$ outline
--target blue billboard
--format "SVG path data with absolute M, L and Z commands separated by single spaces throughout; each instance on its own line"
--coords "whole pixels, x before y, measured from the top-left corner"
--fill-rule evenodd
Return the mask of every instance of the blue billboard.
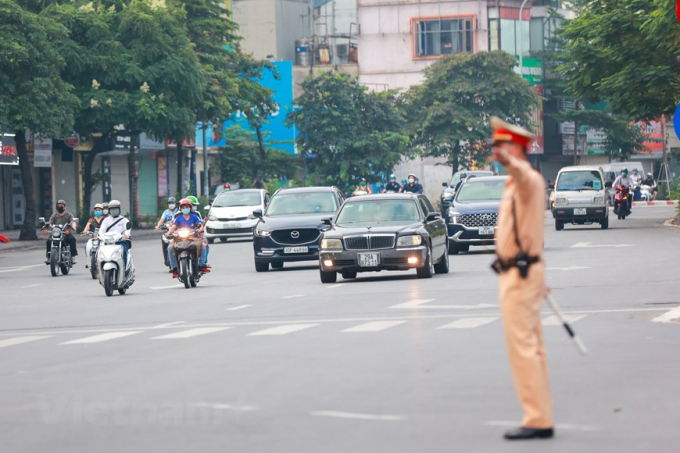
M 285 126 L 285 121 L 289 112 L 293 110 L 293 83 L 292 62 L 288 61 L 272 62 L 280 78 L 276 79 L 272 71 L 265 69 L 261 81 L 261 85 L 272 90 L 274 99 L 279 107 L 278 112 L 268 117 L 263 129 L 266 145 L 292 154 L 296 153 L 294 141 L 296 134 L 295 128 Z M 225 147 L 224 131 L 228 128 L 237 125 L 246 130 L 252 130 L 242 112 L 236 112 L 231 119 L 222 124 L 222 137 L 217 135 L 211 124 L 206 131 L 207 147 Z M 196 146 L 200 149 L 203 145 L 203 136 L 200 122 L 197 126 L 196 139 Z

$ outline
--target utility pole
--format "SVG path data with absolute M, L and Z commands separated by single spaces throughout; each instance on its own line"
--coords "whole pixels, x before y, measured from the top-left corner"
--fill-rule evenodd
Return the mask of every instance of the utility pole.
M 207 148 L 207 144 L 206 133 L 208 125 L 206 122 L 202 122 L 202 127 L 203 149 L 203 185 L 202 192 L 203 196 L 209 196 L 209 169 Z

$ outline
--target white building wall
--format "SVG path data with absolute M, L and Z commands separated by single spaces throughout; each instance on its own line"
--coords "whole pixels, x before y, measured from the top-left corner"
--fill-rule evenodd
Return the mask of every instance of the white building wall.
M 60 199 L 66 200 L 67 209 L 75 215 L 78 211 L 76 190 L 78 178 L 76 173 L 77 169 L 76 163 L 77 161 L 77 152 L 73 152 L 73 161 L 62 161 L 62 151 L 57 149 L 53 152 L 54 175 L 53 187 L 54 191 L 53 197 L 55 202 Z
M 241 44 L 242 49 L 247 53 L 251 53 L 257 59 L 265 59 L 269 54 L 276 55 L 277 51 L 277 29 L 276 6 L 277 0 L 233 0 L 233 19 L 239 26 L 238 34 L 244 38 Z

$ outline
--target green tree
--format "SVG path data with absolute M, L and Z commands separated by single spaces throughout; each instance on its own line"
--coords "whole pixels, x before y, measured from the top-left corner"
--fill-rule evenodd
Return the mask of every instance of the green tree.
M 468 55 L 459 55 L 442 58 L 424 70 L 425 79 L 422 85 L 414 86 L 402 96 L 402 106 L 408 117 L 409 132 L 413 143 L 420 155 L 446 158 L 448 165 L 452 166 L 454 174 L 460 165 L 467 168 L 472 161 L 484 161 L 489 153 L 488 141 L 491 136 L 490 116 L 496 116 L 531 129 L 530 111 L 540 100 L 531 87 L 511 70 L 516 64 L 515 59 L 507 53 L 496 51 Z
M 36 239 L 36 206 L 30 162 L 26 146 L 26 134 L 28 130 L 40 135 L 55 137 L 62 136 L 70 131 L 74 121 L 74 112 L 78 103 L 72 87 L 59 76 L 64 65 L 61 50 L 67 39 L 67 29 L 53 21 L 49 15 L 43 12 L 33 13 L 11 0 L 0 0 L 0 63 L 0 122 L 14 132 L 26 204 L 25 216 L 20 235 L 20 240 Z
M 314 178 L 321 184 L 357 183 L 361 177 L 376 181 L 378 172 L 390 172 L 407 150 L 408 138 L 402 131 L 406 122 L 396 109 L 395 93 L 371 93 L 355 79 L 347 75 L 329 72 L 306 78 L 302 86 L 304 93 L 294 101 L 299 109 L 288 114 L 287 124 L 294 125 L 299 132 L 296 142 L 303 155 L 311 155 L 308 166 Z

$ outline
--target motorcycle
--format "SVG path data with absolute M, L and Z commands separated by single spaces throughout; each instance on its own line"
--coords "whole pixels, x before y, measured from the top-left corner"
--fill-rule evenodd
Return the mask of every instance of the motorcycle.
M 168 247 L 171 239 L 164 234 L 169 230 L 172 225 L 172 222 L 167 222 L 161 227 L 161 231 L 163 231 L 163 234 L 161 236 L 162 251 L 164 260 L 164 265 L 169 268 L 170 264 L 168 254 Z
M 652 201 L 653 199 L 653 191 L 651 186 L 647 185 L 642 185 L 640 191 L 640 196 L 641 200 L 646 201 Z
M 124 238 L 122 234 L 117 232 L 108 232 L 103 234 L 99 239 L 100 245 L 97 254 L 97 263 L 99 274 L 99 282 L 104 287 L 106 295 L 110 297 L 116 289 L 123 296 L 135 280 L 135 269 L 131 252 L 127 252 L 127 262 L 123 263 L 123 244 Z M 132 226 L 128 221 L 127 229 Z
M 618 186 L 615 193 L 614 198 L 614 212 L 618 217 L 619 220 L 623 220 L 631 213 L 629 201 L 630 196 L 630 189 L 627 187 Z
M 99 247 L 99 243 L 98 234 L 99 229 L 95 228 L 93 232 L 91 232 L 84 234 L 91 237 L 88 241 L 85 248 L 86 254 L 89 259 L 89 263 L 85 265 L 91 272 L 92 279 L 96 280 L 99 276 L 99 268 L 97 264 L 97 258 L 96 258 Z
M 47 225 L 45 219 L 41 217 L 39 219 L 44 228 L 43 232 L 50 235 L 49 239 L 51 242 L 50 252 L 46 255 L 49 262 L 50 269 L 52 277 L 57 277 L 60 270 L 63 275 L 67 275 L 73 266 L 70 246 L 66 244 L 64 236 L 70 234 L 68 230 L 63 226 L 55 225 Z M 73 220 L 77 222 L 78 218 Z M 48 233 L 48 228 L 51 229 Z
M 194 237 L 196 233 L 196 229 L 181 228 L 173 233 L 173 249 L 178 267 L 178 280 L 183 283 L 186 288 L 196 287 L 204 273 L 200 271 L 198 264 L 199 256 L 197 242 Z

